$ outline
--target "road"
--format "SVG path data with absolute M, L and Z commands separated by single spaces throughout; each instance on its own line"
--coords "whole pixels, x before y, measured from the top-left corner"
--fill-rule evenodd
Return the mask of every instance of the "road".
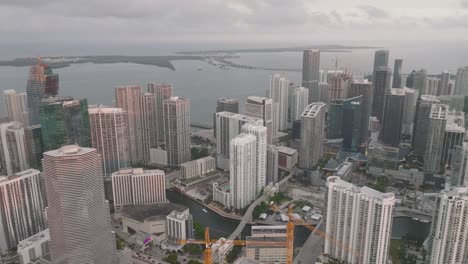
M 237 238 L 241 233 L 245 226 L 248 222 L 252 222 L 252 215 L 253 211 L 257 205 L 259 205 L 262 201 L 266 201 L 267 198 L 265 194 L 262 194 L 260 197 L 251 204 L 245 213 L 241 221 L 237 227 L 227 240 L 233 240 Z M 285 183 L 292 176 L 291 172 L 289 175 L 278 182 L 279 186 Z
M 309 237 L 301 249 L 296 257 L 293 262 L 295 264 L 303 264 L 314 263 L 321 254 L 322 250 L 325 240 L 324 238 L 316 234 L 315 229 L 310 235 Z M 323 232 L 322 222 L 324 221 L 320 221 L 316 227 L 316 228 Z

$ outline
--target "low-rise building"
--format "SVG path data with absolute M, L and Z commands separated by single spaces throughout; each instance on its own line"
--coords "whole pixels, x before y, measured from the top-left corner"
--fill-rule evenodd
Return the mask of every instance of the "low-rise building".
M 353 172 L 354 167 L 352 162 L 342 162 L 338 167 L 335 175 L 340 177 L 341 179 L 345 180 L 350 178 Z
M 230 191 L 230 187 L 229 182 L 222 183 L 214 182 L 213 185 L 213 201 L 220 203 L 226 207 L 229 208 L 231 205 L 230 196 L 231 198 Z
M 208 156 L 202 158 L 184 163 L 180 165 L 180 167 L 182 179 L 186 179 L 199 176 L 203 176 L 216 170 L 216 160 L 214 157 Z
M 401 166 L 396 170 L 394 169 L 387 169 L 373 166 L 369 166 L 367 170 L 367 175 L 379 176 L 383 175 L 395 181 L 401 182 L 401 183 L 414 185 L 418 189 L 424 182 L 424 172 L 414 168 L 410 169 L 406 169 Z
M 188 209 L 186 209 L 182 211 L 175 210 L 170 213 L 166 218 L 166 235 L 168 240 L 173 243 L 178 244 L 177 240 L 183 240 L 190 239 L 194 237 L 193 228 L 193 218 Z
M 26 239 L 19 242 L 17 248 L 17 253 L 19 258 L 20 264 L 27 264 L 36 263 L 36 260 L 42 257 L 49 255 L 49 246 L 50 236 L 49 229 L 46 229 Z
M 246 238 L 247 245 L 246 248 L 246 254 L 247 258 L 258 261 L 265 264 L 279 264 L 286 263 L 287 256 L 286 255 L 286 246 L 285 246 L 287 234 L 287 230 L 286 226 L 252 226 L 251 235 Z M 267 242 L 276 243 L 276 245 L 271 244 L 267 245 L 260 243 L 254 243 L 256 242 Z
M 298 154 L 297 150 L 290 148 L 282 146 L 277 146 L 278 152 L 278 167 L 284 169 L 291 170 L 297 164 L 298 160 Z
M 123 206 L 121 211 L 123 232 L 131 234 L 142 234 L 146 237 L 151 236 L 151 240 L 158 245 L 167 238 L 166 233 L 166 217 L 171 214 L 174 210 L 182 212 L 188 209 L 185 206 L 172 203 L 158 203 L 160 204 L 146 205 L 129 205 Z

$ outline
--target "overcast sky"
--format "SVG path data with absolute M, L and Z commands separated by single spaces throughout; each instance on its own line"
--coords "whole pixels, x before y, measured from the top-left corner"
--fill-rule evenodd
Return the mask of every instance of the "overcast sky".
M 53 42 L 64 43 L 149 43 L 200 42 L 250 43 L 275 42 L 281 43 L 292 42 L 310 43 L 339 41 L 380 40 L 433 40 L 437 39 L 468 40 L 468 0 L 267 0 L 0 0 L 0 40 L 9 43 Z

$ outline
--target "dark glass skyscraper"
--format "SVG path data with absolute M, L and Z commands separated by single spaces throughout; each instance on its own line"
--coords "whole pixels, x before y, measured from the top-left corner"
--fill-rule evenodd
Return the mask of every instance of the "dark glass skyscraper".
M 343 101 L 341 100 L 334 100 L 329 104 L 328 108 L 327 121 L 326 131 L 327 139 L 335 139 L 342 138 L 342 113 Z
M 90 126 L 87 99 L 75 100 L 71 97 L 51 97 L 43 100 L 40 112 L 40 122 L 42 129 L 43 147 L 45 151 L 57 149 L 64 145 L 71 144 L 77 144 L 81 146 L 87 147 L 91 145 Z
M 56 74 L 54 74 L 50 66 L 44 63 L 40 63 L 31 67 L 29 71 L 29 76 L 27 86 L 27 95 L 30 124 L 31 125 L 39 124 L 39 112 L 41 105 L 42 99 L 52 96 L 58 95 L 59 83 L 59 76 Z
M 390 87 L 391 70 L 387 67 L 380 67 L 375 70 L 375 72 L 373 85 L 374 89 L 373 94 L 372 117 L 373 116 L 377 117 L 382 122 L 384 108 L 385 96 L 388 91 Z
M 401 75 L 403 59 L 395 59 L 394 63 L 393 78 L 392 84 L 392 88 L 402 88 L 402 83 Z
M 312 88 L 312 84 L 310 84 L 314 81 L 318 81 L 316 82 L 317 84 L 320 78 L 320 51 L 318 50 L 304 50 L 303 54 L 303 58 L 302 81 L 302 86 L 310 89 Z
M 388 66 L 389 52 L 388 50 L 377 50 L 375 53 L 374 61 L 373 74 L 373 78 L 375 81 L 375 74 L 376 70 L 380 67 L 386 67 Z
M 362 95 L 362 100 L 361 104 L 362 112 L 361 118 L 362 116 L 361 127 L 362 125 L 361 132 L 361 138 L 362 142 L 366 141 L 368 137 L 369 125 L 369 121 L 371 112 L 372 104 L 373 91 L 372 87 L 372 83 L 367 80 L 353 80 L 350 84 L 348 90 L 348 98 L 356 97 Z
M 388 146 L 394 147 L 398 147 L 400 143 L 403 119 L 404 108 L 405 102 L 405 89 L 400 89 L 395 88 L 390 90 L 386 96 L 385 103 L 383 121 L 380 134 L 380 139 L 382 143 Z
M 343 101 L 342 106 L 342 125 L 343 145 L 343 149 L 349 151 L 357 151 L 360 145 L 363 140 L 361 139 L 362 133 L 362 128 L 363 128 L 361 123 L 363 119 L 362 117 L 363 113 L 363 96 L 359 96 L 350 98 Z

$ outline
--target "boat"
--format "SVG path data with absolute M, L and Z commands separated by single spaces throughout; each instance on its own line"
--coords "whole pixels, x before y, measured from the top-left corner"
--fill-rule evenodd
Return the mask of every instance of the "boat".
M 207 210 L 203 208 L 202 211 L 206 213 L 209 212 Z
M 431 221 L 425 220 L 420 220 L 420 222 L 425 223 L 429 223 Z
M 419 218 L 413 217 L 412 220 L 419 221 Z

